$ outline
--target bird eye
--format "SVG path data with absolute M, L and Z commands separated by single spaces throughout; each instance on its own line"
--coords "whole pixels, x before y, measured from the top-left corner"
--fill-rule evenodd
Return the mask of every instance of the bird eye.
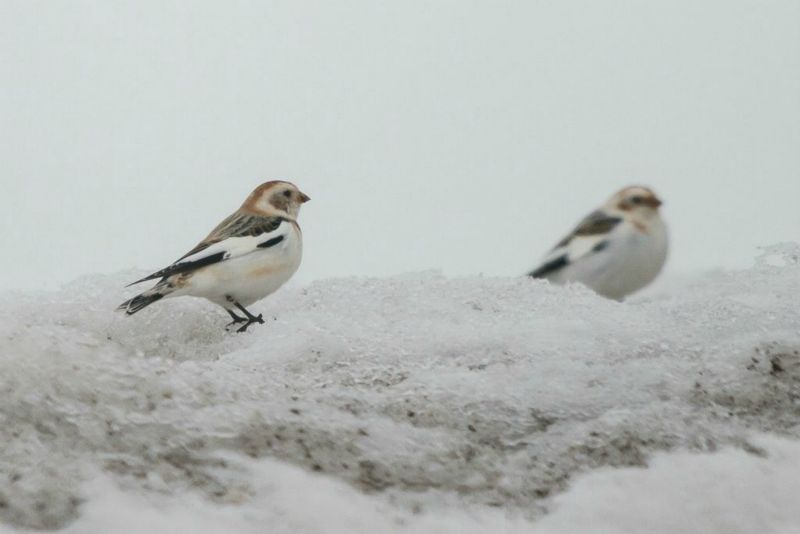
M 288 191 L 284 191 L 283 195 L 287 198 L 291 198 L 291 191 L 287 190 Z
M 631 198 L 631 202 L 634 204 L 639 204 L 643 203 L 644 199 L 642 196 L 640 196 L 636 195 L 638 196 L 634 196 Z

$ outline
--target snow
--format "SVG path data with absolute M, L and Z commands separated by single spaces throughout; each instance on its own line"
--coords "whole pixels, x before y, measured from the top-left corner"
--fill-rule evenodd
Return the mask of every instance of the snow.
M 800 533 L 800 443 L 783 439 L 762 437 L 755 440 L 760 454 L 731 449 L 714 454 L 701 455 L 685 452 L 656 456 L 647 468 L 604 469 L 579 479 L 570 491 L 555 499 L 554 511 L 538 524 L 540 534 L 572 532 L 596 532 L 620 534 L 695 532 L 709 534 L 782 533 Z
M 224 333 L 225 313 L 206 302 L 188 299 L 160 302 L 130 318 L 110 312 L 133 291 L 121 288 L 139 272 L 84 277 L 56 292 L 4 293 L 0 307 L 0 512 L 2 530 L 61 529 L 67 532 L 263 532 L 353 532 L 587 532 L 641 532 L 643 523 L 653 532 L 797 532 L 800 437 L 800 246 L 787 244 L 770 247 L 752 269 L 707 274 L 684 286 L 619 303 L 602 299 L 581 286 L 557 287 L 526 278 L 446 277 L 431 272 L 384 278 L 331 279 L 283 291 L 253 307 L 272 320 L 243 336 Z

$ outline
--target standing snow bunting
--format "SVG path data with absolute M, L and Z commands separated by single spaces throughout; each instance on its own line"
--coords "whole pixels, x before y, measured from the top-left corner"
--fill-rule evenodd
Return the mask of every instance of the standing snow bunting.
M 271 181 L 260 185 L 250 194 L 239 209 L 220 223 L 204 240 L 171 265 L 131 284 L 160 278 L 157 284 L 150 289 L 122 303 L 117 309 L 131 315 L 162 298 L 184 296 L 203 297 L 223 307 L 233 319 L 226 328 L 243 322 L 236 332 L 244 332 L 252 323 L 264 323 L 262 315 L 254 316 L 245 307 L 275 292 L 294 274 L 300 265 L 302 254 L 302 234 L 296 219 L 302 204 L 310 199 L 291 183 L 283 181 Z
M 577 227 L 548 253 L 539 267 L 528 274 L 535 278 L 545 278 L 554 283 L 580 282 L 602 295 L 612 299 L 621 300 L 628 295 L 646 286 L 656 278 L 665 263 L 668 247 L 667 229 L 657 209 L 662 203 L 649 188 L 632 185 L 623 189 L 610 198 L 604 206 L 588 215 Z

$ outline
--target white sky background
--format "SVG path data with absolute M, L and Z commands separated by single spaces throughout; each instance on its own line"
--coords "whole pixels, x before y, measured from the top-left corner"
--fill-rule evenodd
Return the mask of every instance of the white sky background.
M 115 2 L 0 0 L 0 182 L 3 194 L 0 288 L 29 288 L 63 282 L 85 273 L 162 267 L 186 252 L 263 180 L 291 179 L 313 198 L 300 215 L 307 253 L 298 280 L 354 274 L 381 275 L 434 268 L 449 274 L 521 275 L 584 214 L 629 181 L 652 185 L 662 197 L 674 241 L 668 267 L 673 273 L 750 265 L 758 245 L 800 238 L 800 3 L 796 1 L 430 1 L 333 1 Z

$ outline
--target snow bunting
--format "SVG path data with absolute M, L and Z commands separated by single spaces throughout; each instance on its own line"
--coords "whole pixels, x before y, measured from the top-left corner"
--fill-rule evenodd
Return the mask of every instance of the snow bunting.
M 246 307 L 274 292 L 286 282 L 298 269 L 302 255 L 302 235 L 296 219 L 302 204 L 310 199 L 291 183 L 283 181 L 271 181 L 260 185 L 250 194 L 239 209 L 220 223 L 210 234 L 191 250 L 172 264 L 131 284 L 161 278 L 154 287 L 122 303 L 117 309 L 131 315 L 156 301 L 167 297 L 188 296 L 203 297 L 223 307 L 233 319 L 226 327 L 244 323 L 236 332 L 244 332 L 252 323 L 264 323 L 262 315 L 254 316 Z
M 661 270 L 665 262 L 668 248 L 668 240 L 666 227 L 660 216 L 658 209 L 662 203 L 649 188 L 638 186 L 631 186 L 623 189 L 610 198 L 604 206 L 588 215 L 577 227 L 548 253 L 539 267 L 528 274 L 535 278 L 545 278 L 554 283 L 580 282 L 606 297 L 619 300 L 644 287 L 654 280 Z

